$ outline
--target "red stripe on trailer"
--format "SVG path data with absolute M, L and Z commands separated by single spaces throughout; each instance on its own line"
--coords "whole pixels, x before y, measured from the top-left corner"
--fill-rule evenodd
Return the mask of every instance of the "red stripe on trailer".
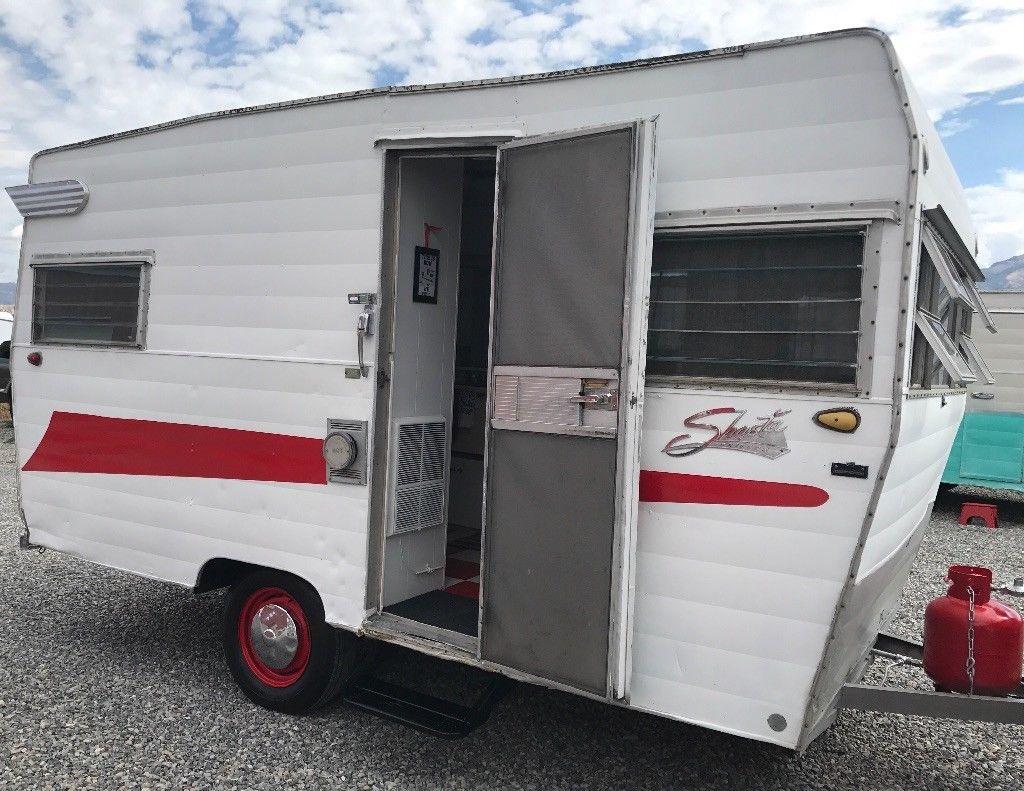
M 224 479 L 292 483 L 326 484 L 321 439 L 228 428 L 135 419 L 119 418 L 55 411 L 40 443 L 22 469 L 27 472 L 65 472 Z M 643 470 L 640 474 L 640 501 L 793 507 L 817 507 L 828 500 L 828 492 L 809 485 Z
M 26 471 L 65 472 L 228 479 L 296 483 L 326 484 L 326 472 L 320 439 L 227 428 L 146 420 L 119 418 L 55 411 L 40 443 L 22 469 Z
M 785 507 L 816 507 L 825 503 L 830 497 L 825 490 L 809 485 L 702 475 L 641 470 L 639 485 L 639 499 L 644 502 L 658 502 Z

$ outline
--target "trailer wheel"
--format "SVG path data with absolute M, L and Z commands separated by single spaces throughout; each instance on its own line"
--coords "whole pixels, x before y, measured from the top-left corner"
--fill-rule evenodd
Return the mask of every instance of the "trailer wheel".
M 336 697 L 345 681 L 351 677 L 356 663 L 356 636 L 329 626 L 325 621 L 322 602 L 312 586 L 294 575 L 268 570 L 258 570 L 231 587 L 224 616 L 223 633 L 227 663 L 236 682 L 253 702 L 276 711 L 295 714 L 308 712 L 326 704 Z

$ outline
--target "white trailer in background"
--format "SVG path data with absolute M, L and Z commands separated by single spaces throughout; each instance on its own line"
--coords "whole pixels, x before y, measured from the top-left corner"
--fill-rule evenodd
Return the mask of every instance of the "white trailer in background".
M 24 542 L 199 590 L 231 585 L 224 630 L 229 664 L 246 694 L 268 707 L 296 711 L 330 699 L 352 671 L 355 635 L 385 640 L 527 681 L 792 748 L 803 748 L 833 720 L 844 683 L 855 682 L 906 581 L 974 375 L 956 346 L 976 302 L 975 237 L 956 175 L 885 35 L 856 30 L 542 75 L 440 85 L 382 88 L 199 116 L 40 152 L 33 160 L 28 185 L 9 189 L 25 218 L 13 360 Z
M 990 365 L 991 376 L 975 383 L 968 389 L 973 397 L 968 403 L 968 412 L 1000 412 L 1024 414 L 1024 291 L 984 291 L 981 296 L 1000 331 L 995 335 L 975 333 L 975 342 L 980 353 Z

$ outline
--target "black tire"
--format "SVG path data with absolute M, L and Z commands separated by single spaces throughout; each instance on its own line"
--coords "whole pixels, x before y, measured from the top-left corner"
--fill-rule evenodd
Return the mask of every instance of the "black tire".
M 223 620 L 223 635 L 226 660 L 234 679 L 245 695 L 255 703 L 272 710 L 292 714 L 311 712 L 331 702 L 355 671 L 358 637 L 330 626 L 325 622 L 323 606 L 320 597 L 309 583 L 291 574 L 267 569 L 253 572 L 234 585 L 228 594 Z M 295 659 L 284 668 L 275 668 L 263 661 L 251 638 L 246 642 L 255 613 L 267 613 L 264 607 L 272 604 L 288 613 L 296 635 Z

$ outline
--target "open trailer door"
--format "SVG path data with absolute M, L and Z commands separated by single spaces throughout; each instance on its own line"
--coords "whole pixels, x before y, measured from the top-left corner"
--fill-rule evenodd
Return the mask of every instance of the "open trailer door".
M 487 443 L 480 656 L 484 659 L 595 694 L 625 697 L 628 672 L 629 615 L 638 474 L 646 320 L 653 225 L 655 123 L 651 120 L 516 140 L 499 148 L 491 330 L 489 429 Z

